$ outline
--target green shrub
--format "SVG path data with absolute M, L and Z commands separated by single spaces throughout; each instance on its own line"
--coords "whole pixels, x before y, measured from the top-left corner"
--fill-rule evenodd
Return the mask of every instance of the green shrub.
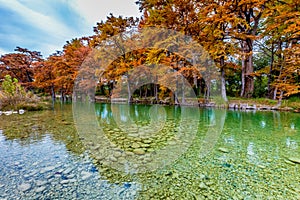
M 0 109 L 2 109 L 11 110 L 11 109 L 15 110 L 23 108 L 21 105 L 31 104 L 35 104 L 39 102 L 39 100 L 34 94 L 30 92 L 26 92 L 24 88 L 19 84 L 17 79 L 13 78 L 10 75 L 6 75 L 4 80 L 2 83 L 0 93 Z

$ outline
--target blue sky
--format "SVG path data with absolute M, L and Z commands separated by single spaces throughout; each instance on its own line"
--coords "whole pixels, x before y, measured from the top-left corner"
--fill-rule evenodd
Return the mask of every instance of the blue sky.
M 137 0 L 0 0 L 0 55 L 7 53 L 13 52 L 16 46 L 27 48 L 30 50 L 40 51 L 45 58 L 50 54 L 62 49 L 62 46 L 69 40 L 76 37 L 88 36 L 93 34 L 93 27 L 98 22 L 106 19 L 106 16 L 112 13 L 116 16 L 140 16 L 137 5 L 133 2 Z

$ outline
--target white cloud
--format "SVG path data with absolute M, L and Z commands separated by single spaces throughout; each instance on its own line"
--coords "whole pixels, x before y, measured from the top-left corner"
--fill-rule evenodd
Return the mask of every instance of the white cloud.
M 10 49 L 19 46 L 30 48 L 32 50 L 41 51 L 44 56 L 47 56 L 57 50 L 61 50 L 66 41 L 75 37 L 79 37 L 93 34 L 93 27 L 98 22 L 102 20 L 106 20 L 106 16 L 112 13 L 116 16 L 122 15 L 123 17 L 132 16 L 137 17 L 141 15 L 138 10 L 138 6 L 135 3 L 136 0 L 58 0 L 54 2 L 51 0 L 0 0 L 1 7 L 6 9 L 15 14 L 14 18 L 20 16 L 19 22 L 25 26 L 17 26 L 8 20 L 2 25 L 2 29 L 7 31 L 0 31 L 0 38 L 10 38 L 6 41 L 2 40 L 0 44 L 0 54 L 4 54 L 9 53 Z M 53 4 L 59 6 L 61 3 L 66 4 L 77 14 L 73 19 L 78 22 L 79 26 L 72 26 L 68 20 L 74 16 L 68 16 L 65 20 L 56 15 L 62 10 L 54 10 Z M 52 6 L 48 6 L 49 2 L 53 3 Z M 7 28 L 4 29 L 5 24 Z
M 135 3 L 136 0 L 72 0 L 71 2 L 70 0 L 70 5 L 84 18 L 88 24 L 88 25 L 92 27 L 96 25 L 96 22 L 103 20 L 105 21 L 107 16 L 111 13 L 112 13 L 116 16 L 123 15 L 121 16 L 127 17 L 131 16 L 136 17 L 140 16 L 139 12 L 138 7 Z
M 16 0 L 8 0 L 10 1 L 4 0 L 0 0 L 1 6 L 4 6 L 8 8 L 12 11 L 13 11 L 22 17 L 22 20 L 24 20 L 28 22 L 28 24 L 46 32 L 49 34 L 53 35 L 53 37 L 60 38 L 64 38 L 67 36 L 71 37 L 70 36 L 72 33 L 72 31 L 68 29 L 65 25 L 51 17 L 35 11 L 27 7 L 20 3 Z M 41 10 L 42 12 L 42 7 Z
M 0 49 L 0 56 L 6 54 L 10 53 L 5 50 L 1 48 Z
M 62 51 L 63 45 L 59 45 L 47 43 L 44 43 L 40 45 L 41 53 L 44 57 L 45 58 L 54 53 L 56 53 L 56 51 Z

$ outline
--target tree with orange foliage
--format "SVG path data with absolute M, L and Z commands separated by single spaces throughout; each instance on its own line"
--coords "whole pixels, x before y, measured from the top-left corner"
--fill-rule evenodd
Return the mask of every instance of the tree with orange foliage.
M 89 92 L 94 86 L 90 79 L 84 78 L 85 77 L 91 77 L 95 74 L 99 77 L 99 87 L 107 86 L 109 91 L 109 95 L 113 95 L 111 93 L 114 87 L 116 82 L 120 80 L 122 76 L 126 76 L 127 72 L 132 66 L 133 63 L 130 63 L 129 60 L 135 61 L 128 57 L 132 57 L 134 53 L 126 54 L 126 49 L 124 49 L 122 42 L 126 40 L 125 38 L 128 37 L 125 33 L 128 29 L 133 29 L 133 30 L 137 27 L 138 19 L 134 19 L 133 17 L 128 18 L 116 17 L 110 14 L 105 22 L 101 21 L 94 28 L 94 32 L 95 34 L 91 37 L 90 46 L 96 49 L 102 48 L 103 45 L 107 48 L 102 51 L 96 51 L 94 57 L 108 58 L 115 57 L 112 54 L 121 56 L 110 61 L 112 63 L 107 62 L 108 66 L 104 66 L 100 69 L 93 68 L 93 63 L 90 64 L 81 69 L 79 75 L 82 79 L 79 84 Z M 113 40 L 110 44 L 106 44 L 106 39 Z M 120 42 L 113 36 L 119 35 Z M 106 56 L 105 53 L 111 54 Z M 101 71 L 106 67 L 105 71 Z
M 54 101 L 56 97 L 56 92 L 55 83 L 56 75 L 54 72 L 54 68 L 55 64 L 60 58 L 59 52 L 51 55 L 45 60 L 42 61 L 37 64 L 35 68 L 35 72 L 34 77 L 35 81 L 34 82 L 34 86 L 42 90 L 43 93 L 49 93 Z
M 35 51 L 31 51 L 25 48 L 18 47 L 14 50 L 18 52 L 16 53 L 12 53 L 6 54 L 1 56 L 0 61 L 0 75 L 3 80 L 4 75 L 9 75 L 13 78 L 16 78 L 23 86 L 27 87 L 27 88 L 32 86 L 32 82 L 34 81 L 34 68 L 35 64 L 41 61 L 42 61 L 42 56 L 39 52 Z
M 254 81 L 253 74 L 254 70 L 253 63 L 253 56 L 254 42 L 259 39 L 259 33 L 260 23 L 262 20 L 262 15 L 265 10 L 267 1 L 265 0 L 239 0 L 237 1 L 230 1 L 232 5 L 231 4 L 230 10 L 231 12 L 237 20 L 231 25 L 233 29 L 231 33 L 233 38 L 238 39 L 240 46 L 240 55 L 242 67 L 242 75 L 241 96 L 248 98 L 252 97 L 253 92 L 254 88 Z
M 77 76 L 78 71 L 82 63 L 89 53 L 90 53 L 91 49 L 88 45 L 88 38 L 82 38 L 80 39 L 74 39 L 67 43 L 63 48 L 63 52 L 58 52 L 50 56 L 44 61 L 39 63 L 36 68 L 35 79 L 35 86 L 42 89 L 45 91 L 50 93 L 53 99 L 55 99 L 55 94 L 60 93 L 62 101 L 66 101 L 66 95 L 71 95 L 73 91 L 74 83 Z
M 266 19 L 265 24 L 264 34 L 267 39 L 267 43 L 271 45 L 272 51 L 272 55 L 269 70 L 269 81 L 273 87 L 273 99 L 278 98 L 280 104 L 283 97 L 288 97 L 288 96 L 300 93 L 299 78 L 300 70 L 300 28 L 299 24 L 300 10 L 300 0 L 275 1 L 268 2 L 268 10 L 265 14 Z
M 188 1 L 184 0 L 176 1 L 168 1 L 168 2 L 160 0 L 153 1 L 141 0 L 137 2 L 140 6 L 140 10 L 144 12 L 144 18 L 140 26 L 152 26 L 150 25 L 160 26 L 176 30 L 190 36 L 200 44 L 208 51 L 210 56 L 217 62 L 221 72 L 221 89 L 222 96 L 225 101 L 227 101 L 225 75 L 225 69 L 227 56 L 233 53 L 232 43 L 230 43 L 229 32 L 230 23 L 233 19 L 232 15 L 228 14 L 228 10 L 231 4 L 228 4 L 227 1 L 212 1 L 208 0 L 204 1 Z M 197 74 L 189 65 L 178 68 L 179 72 L 183 72 L 186 78 L 194 80 L 190 83 L 196 88 L 198 88 L 197 82 L 200 82 L 201 76 L 195 75 Z M 206 97 L 209 98 L 209 87 L 206 87 Z M 206 84 L 210 84 L 207 80 Z

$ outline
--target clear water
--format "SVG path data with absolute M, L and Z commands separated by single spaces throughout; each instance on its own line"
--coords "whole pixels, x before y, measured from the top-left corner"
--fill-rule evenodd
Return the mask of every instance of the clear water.
M 78 122 L 74 123 L 71 105 L 57 105 L 53 111 L 33 112 L 28 112 L 23 115 L 0 116 L 0 199 L 207 199 L 300 199 L 300 164 L 296 164 L 300 157 L 300 115 L 295 113 L 275 112 L 243 112 L 166 106 L 162 107 L 139 105 L 123 105 L 97 104 L 92 110 L 95 114 L 96 123 L 101 134 L 95 133 L 92 138 L 87 133 L 95 130 L 90 126 L 84 126 L 85 130 L 77 132 Z M 109 141 L 111 146 L 101 146 L 104 137 Z M 112 147 L 112 153 L 103 150 Z

